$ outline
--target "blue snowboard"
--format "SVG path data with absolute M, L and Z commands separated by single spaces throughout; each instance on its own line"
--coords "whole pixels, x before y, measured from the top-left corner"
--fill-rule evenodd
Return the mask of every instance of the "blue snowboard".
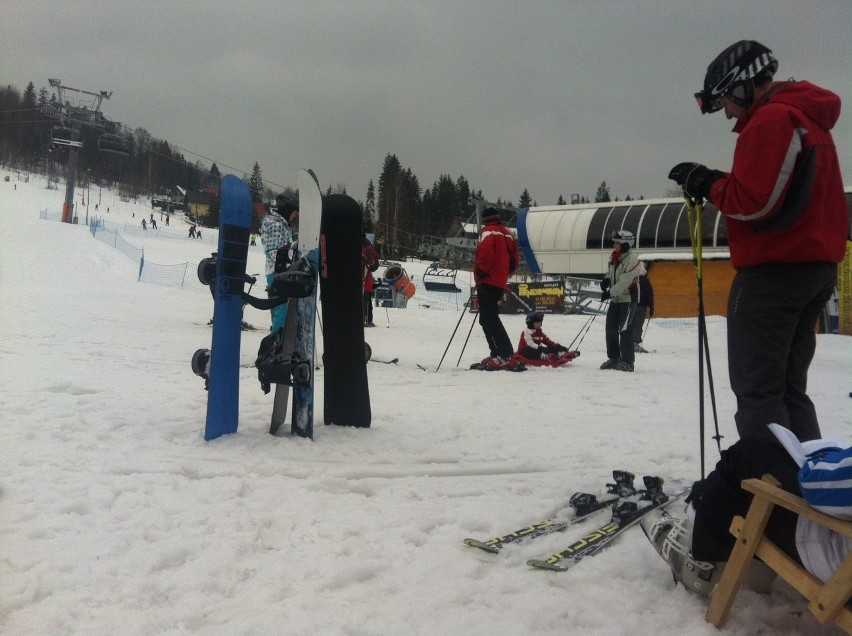
M 252 210 L 252 200 L 249 190 L 242 180 L 233 175 L 227 175 L 222 179 L 220 193 L 220 220 L 214 296 L 213 334 L 209 370 L 209 382 L 205 440 L 212 440 L 222 435 L 236 432 L 238 427 L 239 396 L 240 344 L 243 309 L 244 304 L 241 296 L 244 286 Z
M 315 338 L 317 295 L 316 278 L 319 272 L 320 238 L 320 228 L 323 204 L 321 192 L 315 174 L 309 170 L 302 170 L 299 175 L 299 232 L 296 258 L 303 257 L 308 260 L 314 277 L 314 291 L 310 296 L 290 301 L 296 303 L 295 320 L 291 325 L 289 315 L 285 329 L 295 329 L 295 342 L 293 358 L 306 363 L 302 368 L 309 370 L 308 376 L 294 385 L 293 390 L 291 432 L 301 437 L 313 439 L 314 403 Z

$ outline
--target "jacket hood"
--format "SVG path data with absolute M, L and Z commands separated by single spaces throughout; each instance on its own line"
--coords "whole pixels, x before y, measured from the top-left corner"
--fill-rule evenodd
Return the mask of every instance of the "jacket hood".
M 762 106 L 768 104 L 781 104 L 799 109 L 822 128 L 826 130 L 831 130 L 839 119 L 841 107 L 841 100 L 835 93 L 806 81 L 776 82 L 767 94 L 752 107 L 741 120 L 743 124 Z

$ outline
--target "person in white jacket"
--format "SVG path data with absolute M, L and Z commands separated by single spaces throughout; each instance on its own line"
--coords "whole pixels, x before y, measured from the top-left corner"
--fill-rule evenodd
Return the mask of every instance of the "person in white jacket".
M 600 283 L 602 289 L 601 300 L 610 302 L 607 312 L 605 331 L 606 335 L 607 359 L 600 368 L 630 372 L 634 371 L 635 355 L 633 341 L 633 325 L 636 308 L 638 279 L 644 272 L 633 246 L 635 241 L 633 233 L 625 230 L 618 230 L 612 234 L 613 246 L 607 275 Z

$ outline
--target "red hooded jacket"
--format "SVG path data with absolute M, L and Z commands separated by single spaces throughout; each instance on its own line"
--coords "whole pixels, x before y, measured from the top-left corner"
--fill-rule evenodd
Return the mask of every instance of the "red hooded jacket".
M 474 279 L 477 284 L 484 284 L 503 289 L 507 287 L 508 277 L 518 264 L 519 258 L 517 242 L 506 227 L 498 220 L 486 222 L 481 231 L 475 255 L 474 272 Z
M 769 92 L 756 102 L 739 118 L 733 131 L 739 134 L 735 150 L 732 171 L 713 184 L 710 197 L 726 217 L 731 261 L 735 268 L 748 267 L 771 262 L 841 262 L 845 255 L 848 215 L 837 153 L 830 131 L 840 115 L 840 98 L 835 94 L 805 81 L 774 83 Z

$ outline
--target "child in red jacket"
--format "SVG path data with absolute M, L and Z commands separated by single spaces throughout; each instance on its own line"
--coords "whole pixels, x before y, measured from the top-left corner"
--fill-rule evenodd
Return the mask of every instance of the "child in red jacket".
M 516 354 L 530 360 L 542 360 L 552 362 L 567 356 L 569 352 L 567 348 L 549 339 L 542 330 L 544 313 L 540 311 L 531 311 L 526 318 L 527 328 L 522 332 Z

